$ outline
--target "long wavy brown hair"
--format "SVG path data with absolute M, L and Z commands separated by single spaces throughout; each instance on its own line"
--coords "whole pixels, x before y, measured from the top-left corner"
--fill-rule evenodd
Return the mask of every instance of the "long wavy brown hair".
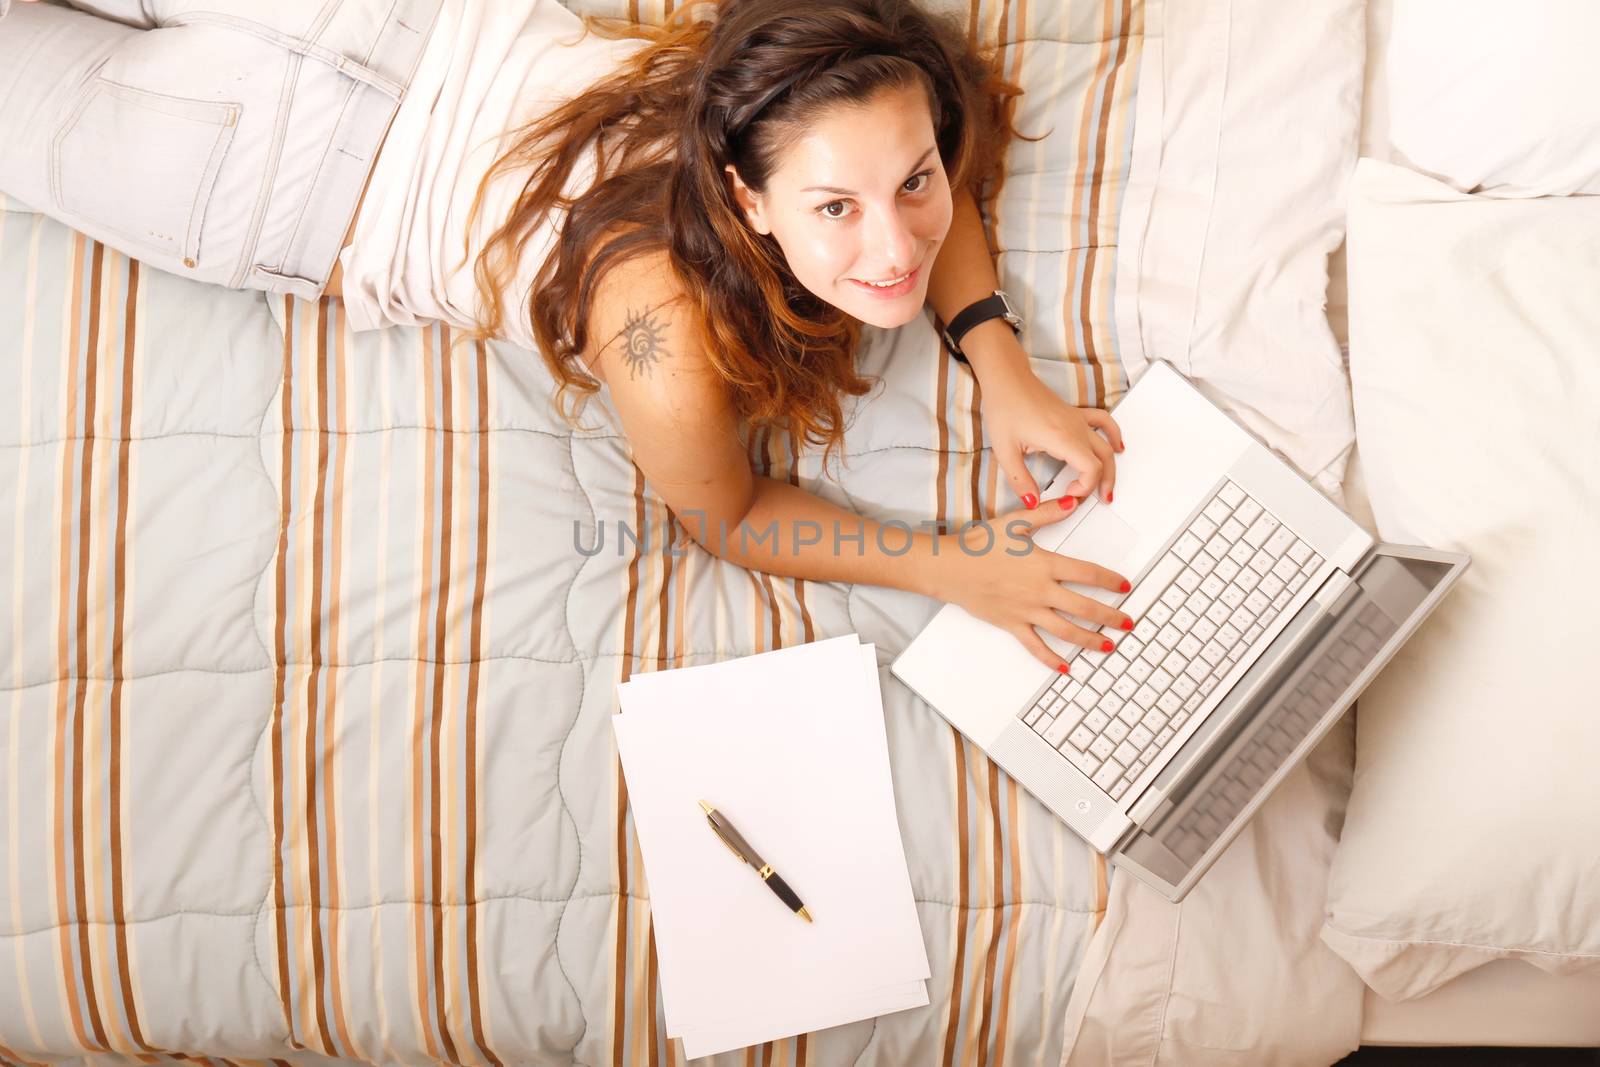
M 492 177 L 508 171 L 528 173 L 510 215 L 488 239 L 473 269 L 484 313 L 480 334 L 494 336 L 506 314 L 526 314 L 542 354 L 559 384 L 557 403 L 568 421 L 600 387 L 579 356 L 589 345 L 588 321 L 596 286 L 612 264 L 664 249 L 685 295 L 706 357 L 730 389 L 736 412 L 748 425 L 781 427 L 805 445 L 823 444 L 823 462 L 843 438 L 841 395 L 864 396 L 873 383 L 855 372 L 861 322 L 807 291 L 792 274 L 775 239 L 748 228 L 723 170 L 730 162 L 750 190 L 763 195 L 780 156 L 827 107 L 864 101 L 880 91 L 920 85 L 927 95 L 938 149 L 952 189 L 969 188 L 981 206 L 999 190 L 1004 147 L 1017 132 L 1011 121 L 1021 88 L 1001 77 L 993 52 L 979 52 L 957 18 L 930 13 L 907 0 L 692 0 L 658 27 L 590 15 L 583 18 L 586 33 L 648 41 L 617 71 L 511 135 L 512 147 L 499 158 L 478 188 L 468 232 Z M 568 211 L 555 246 L 533 279 L 527 306 L 508 310 L 502 302 L 530 234 L 556 205 Z M 597 180 L 576 199 L 563 195 L 574 167 L 591 148 L 596 154 Z M 581 396 L 569 415 L 568 390 Z

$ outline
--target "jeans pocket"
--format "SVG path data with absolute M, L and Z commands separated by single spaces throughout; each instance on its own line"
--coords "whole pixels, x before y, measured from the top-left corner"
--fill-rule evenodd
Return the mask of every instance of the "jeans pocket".
M 147 91 L 98 77 L 91 81 L 55 136 L 51 145 L 50 178 L 57 209 L 116 233 L 139 246 L 172 257 L 191 269 L 199 258 L 202 221 L 216 178 L 242 111 L 238 103 L 192 99 Z

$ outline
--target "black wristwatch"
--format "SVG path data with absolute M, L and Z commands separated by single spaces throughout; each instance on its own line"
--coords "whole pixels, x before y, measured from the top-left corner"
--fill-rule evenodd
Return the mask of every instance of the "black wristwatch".
M 1023 320 L 1013 307 L 1005 291 L 997 289 L 988 297 L 978 300 L 961 311 L 940 332 L 947 351 L 958 361 L 970 364 L 960 348 L 959 343 L 963 336 L 977 325 L 992 318 L 1003 318 L 1020 337 L 1023 327 Z

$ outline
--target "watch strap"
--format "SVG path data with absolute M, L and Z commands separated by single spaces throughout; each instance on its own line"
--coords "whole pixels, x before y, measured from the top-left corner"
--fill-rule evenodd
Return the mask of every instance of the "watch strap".
M 955 315 L 940 333 L 946 348 L 954 358 L 961 362 L 970 364 L 960 348 L 960 341 L 972 328 L 992 318 L 1006 318 L 1015 333 L 1020 334 L 1020 326 L 1003 293 L 997 290 L 989 296 L 974 302 Z

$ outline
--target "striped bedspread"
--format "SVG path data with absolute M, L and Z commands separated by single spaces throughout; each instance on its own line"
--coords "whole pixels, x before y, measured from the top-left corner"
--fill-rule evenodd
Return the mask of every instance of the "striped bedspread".
M 309 303 L 205 287 L 148 269 L 13 203 L 0 212 L 0 980 L 0 1064 L 84 1062 L 587 1064 L 681 1064 L 681 1045 L 665 1036 L 647 885 L 610 728 L 617 684 L 635 674 L 726 659 L 854 631 L 878 645 L 896 800 L 932 969 L 930 1006 L 718 1056 L 715 1065 L 1057 1064 L 1066 997 L 1107 898 L 1107 871 L 1082 843 L 890 675 L 885 666 L 940 605 L 893 589 L 783 579 L 738 568 L 701 552 L 641 478 L 601 399 L 574 431 L 552 411 L 550 378 L 536 357 L 510 346 L 465 344 L 441 327 L 352 334 L 337 300 Z M 1074 402 L 1110 406 L 1127 386 L 1111 325 L 1118 207 L 1128 152 L 1142 19 L 1138 1 L 976 3 L 965 13 L 973 36 L 1003 43 L 1008 74 L 1028 88 L 1017 123 L 1047 140 L 1016 145 L 991 223 L 1005 287 L 1023 298 L 1038 372 Z M 883 385 L 851 408 L 846 464 L 829 471 L 778 435 L 751 441 L 755 466 L 878 519 L 966 521 L 1017 506 L 985 445 L 973 376 L 943 355 L 928 321 L 868 334 L 860 361 Z

